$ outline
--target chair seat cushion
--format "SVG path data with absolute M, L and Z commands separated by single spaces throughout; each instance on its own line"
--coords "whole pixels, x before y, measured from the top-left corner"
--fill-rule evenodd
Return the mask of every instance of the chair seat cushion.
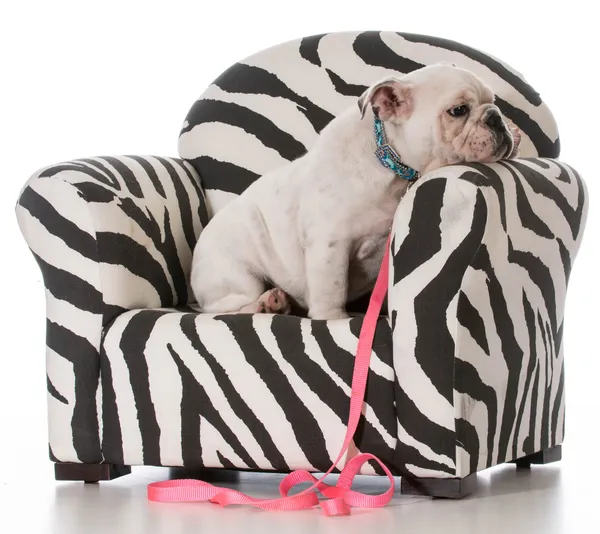
M 199 467 L 220 467 L 284 471 L 301 468 L 317 471 L 327 470 L 343 443 L 348 415 L 354 357 L 363 317 L 332 321 L 318 321 L 290 316 L 256 315 L 208 315 L 187 307 L 174 309 L 135 310 L 121 314 L 105 329 L 101 353 L 103 455 L 107 462 L 129 465 L 153 465 Z M 372 452 L 391 464 L 396 444 L 397 422 L 394 394 L 395 376 L 392 361 L 391 329 L 387 318 L 381 316 L 377 328 L 363 416 L 349 457 L 359 452 Z M 377 472 L 373 465 L 365 465 L 364 474 Z

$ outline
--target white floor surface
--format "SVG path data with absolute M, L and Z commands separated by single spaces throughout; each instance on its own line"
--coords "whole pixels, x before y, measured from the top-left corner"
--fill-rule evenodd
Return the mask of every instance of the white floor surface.
M 168 478 L 173 474 L 168 468 L 135 467 L 131 474 L 116 480 L 94 484 L 53 481 L 51 463 L 42 459 L 22 466 L 23 472 L 19 475 L 19 465 L 13 465 L 13 478 L 0 481 L 0 504 L 2 523 L 13 527 L 1 532 L 80 534 L 112 533 L 117 534 L 199 533 L 211 534 L 279 532 L 289 534 L 315 532 L 376 533 L 486 533 L 538 533 L 551 534 L 600 532 L 598 509 L 600 495 L 596 476 L 588 472 L 589 462 L 584 452 L 566 447 L 563 461 L 545 466 L 532 466 L 531 470 L 516 469 L 512 464 L 490 469 L 479 476 L 479 489 L 468 498 L 458 501 L 401 496 L 398 488 L 392 501 L 385 509 L 367 510 L 355 509 L 350 517 L 325 517 L 318 508 L 302 512 L 274 513 L 243 507 L 221 507 L 207 503 L 173 504 L 148 502 L 146 495 L 147 483 Z M 231 472 L 223 472 L 213 483 L 239 489 L 258 497 L 275 497 L 282 474 L 240 474 L 237 482 Z M 354 489 L 374 493 L 385 491 L 387 483 L 383 478 L 361 477 Z

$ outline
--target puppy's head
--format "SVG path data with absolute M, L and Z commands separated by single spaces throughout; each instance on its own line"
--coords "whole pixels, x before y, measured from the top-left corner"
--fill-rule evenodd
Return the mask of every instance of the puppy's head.
M 370 104 L 375 115 L 385 122 L 387 139 L 399 153 L 405 163 L 422 172 L 450 164 L 465 162 L 491 162 L 516 155 L 518 140 L 511 131 L 494 101 L 494 94 L 479 78 L 469 71 L 451 65 L 440 64 L 422 68 L 400 78 L 386 78 L 369 87 L 357 102 L 363 118 Z

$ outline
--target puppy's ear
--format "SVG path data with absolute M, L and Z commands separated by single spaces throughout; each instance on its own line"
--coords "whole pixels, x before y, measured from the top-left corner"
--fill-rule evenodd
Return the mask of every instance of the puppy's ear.
M 408 118 L 412 112 L 412 88 L 409 84 L 394 78 L 386 78 L 368 88 L 358 100 L 358 106 L 363 119 L 368 105 L 372 104 L 374 113 L 382 120 L 389 120 L 395 118 Z

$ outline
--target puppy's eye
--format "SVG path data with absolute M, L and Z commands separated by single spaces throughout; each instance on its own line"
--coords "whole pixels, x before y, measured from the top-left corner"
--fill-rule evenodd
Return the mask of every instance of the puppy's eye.
M 469 112 L 469 107 L 466 105 L 460 105 L 452 108 L 447 111 L 451 116 L 456 117 L 461 117 L 467 115 Z

